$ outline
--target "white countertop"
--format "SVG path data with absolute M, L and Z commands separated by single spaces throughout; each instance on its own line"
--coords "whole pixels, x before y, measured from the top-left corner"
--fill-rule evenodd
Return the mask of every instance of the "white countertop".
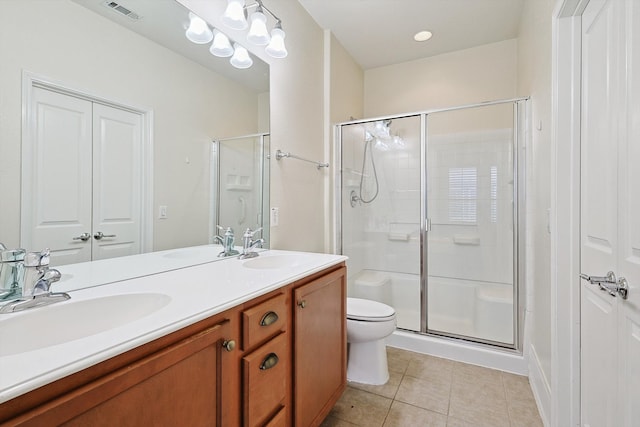
M 52 286 L 53 292 L 67 292 L 71 296 L 70 300 L 21 312 L 0 315 L 0 399 L 1 403 L 192 324 L 314 273 L 346 260 L 346 256 L 273 250 L 262 251 L 257 259 L 240 260 L 236 257 L 217 259 L 220 246 L 209 245 L 59 267 L 64 279 Z M 45 319 L 27 339 L 37 347 L 46 334 L 55 337 L 57 326 L 53 314 L 60 313 L 67 305 L 117 295 L 126 295 L 133 300 L 135 294 L 160 294 L 166 305 L 145 316 L 87 336 L 57 344 L 13 354 L 11 348 L 13 342 L 9 328 L 22 322 L 28 323 L 30 315 L 37 313 L 37 319 Z M 268 268 L 246 268 L 245 263 L 269 257 L 278 257 L 286 262 L 286 266 L 274 264 Z M 91 325 L 91 314 L 77 318 L 78 325 Z M 116 300 L 104 299 L 115 303 L 108 309 L 122 315 Z M 50 320 L 45 316 L 50 312 L 53 316 Z M 104 325 L 106 315 L 100 318 Z M 156 273 L 159 268 L 164 272 Z

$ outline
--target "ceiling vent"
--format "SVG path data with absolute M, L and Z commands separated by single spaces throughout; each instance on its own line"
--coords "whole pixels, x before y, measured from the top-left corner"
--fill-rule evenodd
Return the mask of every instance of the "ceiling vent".
M 131 20 L 136 21 L 140 19 L 140 16 L 136 13 L 132 11 L 118 3 L 113 1 L 107 1 L 102 4 L 105 6 L 120 14 L 125 16 Z

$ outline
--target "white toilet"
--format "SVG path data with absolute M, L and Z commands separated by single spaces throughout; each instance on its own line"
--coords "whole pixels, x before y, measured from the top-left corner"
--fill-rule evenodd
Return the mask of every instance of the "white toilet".
M 396 314 L 393 308 L 385 304 L 371 300 L 356 298 L 347 298 L 347 333 L 348 351 L 347 380 L 365 384 L 378 385 L 385 384 L 389 378 L 386 353 L 385 338 L 391 334 L 396 329 Z

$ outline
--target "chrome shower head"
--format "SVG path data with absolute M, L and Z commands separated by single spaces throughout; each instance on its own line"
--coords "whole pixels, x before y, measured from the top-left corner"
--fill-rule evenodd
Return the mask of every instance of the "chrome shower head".
M 372 134 L 368 131 L 365 131 L 365 142 L 371 142 L 374 138 Z

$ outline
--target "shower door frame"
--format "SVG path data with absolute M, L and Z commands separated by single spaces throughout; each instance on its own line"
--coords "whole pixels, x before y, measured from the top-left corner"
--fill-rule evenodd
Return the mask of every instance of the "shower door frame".
M 461 340 L 470 345 L 487 346 L 521 354 L 523 349 L 524 327 L 525 293 L 521 287 L 525 285 L 525 245 L 523 237 L 527 231 L 523 214 L 525 205 L 525 179 L 526 175 L 525 150 L 527 143 L 529 123 L 528 103 L 529 97 L 520 97 L 445 108 L 347 121 L 334 125 L 334 164 L 338 165 L 334 170 L 334 200 L 335 230 L 334 253 L 343 254 L 342 239 L 342 134 L 341 130 L 343 126 L 386 120 L 392 120 L 420 116 L 420 272 L 420 331 L 408 331 L 414 333 L 452 340 Z M 513 198 L 516 202 L 513 206 L 513 283 L 514 287 L 513 302 L 513 321 L 514 341 L 513 345 L 467 336 L 429 331 L 428 323 L 428 236 L 430 221 L 428 216 L 427 187 L 428 116 L 432 114 L 501 104 L 513 104 Z

